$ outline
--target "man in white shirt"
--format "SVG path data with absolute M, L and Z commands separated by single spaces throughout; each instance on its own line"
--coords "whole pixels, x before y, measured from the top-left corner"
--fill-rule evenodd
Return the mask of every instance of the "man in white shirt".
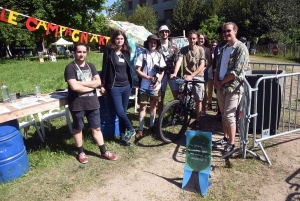
M 140 123 L 139 129 L 136 135 L 137 140 L 143 135 L 144 117 L 145 117 L 147 104 L 150 98 L 150 126 L 151 132 L 154 132 L 154 124 L 156 112 L 156 104 L 160 101 L 161 91 L 160 92 L 161 85 L 161 81 L 164 75 L 163 69 L 166 65 L 163 57 L 157 50 L 160 45 L 160 39 L 155 35 L 150 35 L 147 39 L 144 44 L 146 51 L 138 56 L 136 63 L 136 71 L 139 77 L 142 78 L 140 86 L 140 102 L 139 125 Z

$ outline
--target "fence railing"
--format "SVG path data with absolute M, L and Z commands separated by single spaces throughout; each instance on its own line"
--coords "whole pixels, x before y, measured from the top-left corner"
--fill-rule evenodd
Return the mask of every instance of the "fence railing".
M 246 158 L 246 154 L 249 153 L 266 162 L 271 165 L 272 164 L 264 148 L 263 143 L 265 141 L 291 134 L 297 134 L 292 137 L 296 139 L 300 137 L 300 117 L 298 117 L 300 112 L 299 86 L 300 82 L 300 65 L 288 64 L 258 63 L 251 63 L 252 71 L 247 72 L 244 88 L 245 88 L 243 97 L 241 101 L 240 108 L 239 130 L 240 144 L 240 148 L 237 150 L 241 150 L 243 158 Z M 254 147 L 259 147 L 263 154 L 264 158 L 260 156 L 257 152 L 253 151 Z

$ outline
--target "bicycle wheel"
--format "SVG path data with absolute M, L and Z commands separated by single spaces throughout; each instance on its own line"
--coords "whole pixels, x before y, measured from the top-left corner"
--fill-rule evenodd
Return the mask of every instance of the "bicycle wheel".
M 184 105 L 179 102 L 181 101 L 177 100 L 174 100 L 170 102 L 170 103 L 166 105 L 161 114 L 159 118 L 159 133 L 161 137 L 162 140 L 166 143 L 170 143 L 175 141 L 176 140 L 186 131 L 187 127 L 187 118 L 188 114 L 186 109 Z

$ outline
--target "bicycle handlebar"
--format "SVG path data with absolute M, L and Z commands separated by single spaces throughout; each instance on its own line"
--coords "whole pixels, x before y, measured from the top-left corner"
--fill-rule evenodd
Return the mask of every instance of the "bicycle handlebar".
M 181 84 L 185 83 L 190 83 L 194 84 L 199 83 L 204 83 L 206 82 L 201 80 L 195 79 L 194 79 L 187 81 L 181 78 L 175 77 L 172 78 L 176 80 L 176 83 L 183 85 Z

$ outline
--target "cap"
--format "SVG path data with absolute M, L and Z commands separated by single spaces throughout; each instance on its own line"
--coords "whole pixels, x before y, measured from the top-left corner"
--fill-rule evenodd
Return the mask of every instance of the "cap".
M 171 34 L 171 32 L 168 27 L 167 25 L 163 25 L 159 28 L 159 32 L 165 30 L 169 31 Z
M 243 41 L 247 41 L 247 38 L 246 37 L 242 37 L 238 40 Z

